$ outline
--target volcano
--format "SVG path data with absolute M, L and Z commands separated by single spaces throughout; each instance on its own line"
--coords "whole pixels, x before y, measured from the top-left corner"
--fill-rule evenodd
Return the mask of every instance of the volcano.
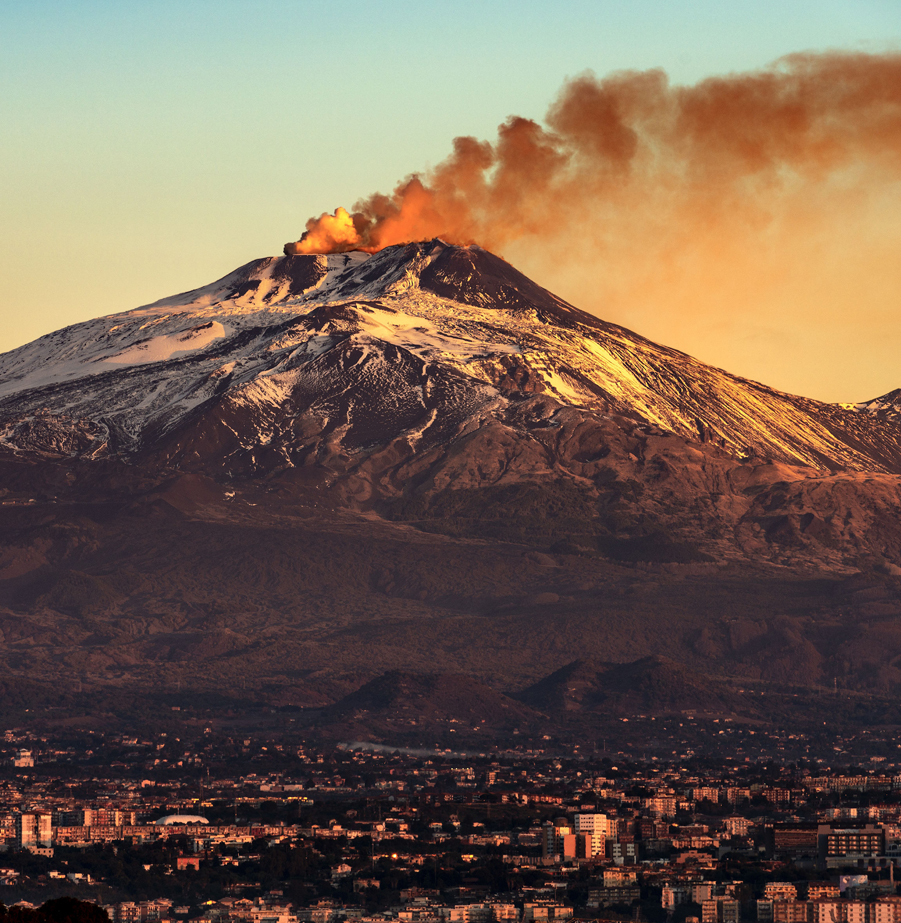
M 565 408 L 631 419 L 660 432 L 719 447 L 742 460 L 755 458 L 824 470 L 901 472 L 901 445 L 895 423 L 898 417 L 896 392 L 858 406 L 824 404 L 787 395 L 710 367 L 567 305 L 486 250 L 448 246 L 437 240 L 368 253 L 292 256 L 252 261 L 213 284 L 133 311 L 69 327 L 0 357 L 0 408 L 5 418 L 4 444 L 27 451 L 30 432 L 56 430 L 60 454 L 101 454 L 133 459 L 164 451 L 165 463 L 253 476 L 270 475 L 280 466 L 303 467 L 302 456 L 315 444 L 345 455 L 405 441 L 411 450 L 453 443 L 462 432 L 525 415 L 546 421 Z M 197 451 L 200 431 L 219 443 L 213 450 Z
M 438 239 L 363 252 L 256 259 L 210 285 L 127 312 L 74 325 L 0 356 L 0 626 L 6 675 L 50 684 L 45 700 L 111 693 L 121 702 L 135 689 L 184 689 L 227 698 L 238 686 L 258 701 L 327 707 L 382 674 L 467 675 L 511 695 L 581 657 L 605 663 L 675 663 L 707 675 L 814 687 L 837 680 L 862 693 L 892 694 L 901 684 L 901 420 L 897 391 L 861 404 L 828 404 L 786 394 L 715 368 L 576 309 L 483 248 L 450 246 Z

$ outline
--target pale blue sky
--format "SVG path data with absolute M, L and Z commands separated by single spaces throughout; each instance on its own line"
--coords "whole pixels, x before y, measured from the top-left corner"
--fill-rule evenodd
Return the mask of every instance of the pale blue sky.
M 789 52 L 843 48 L 877 51 L 901 48 L 901 0 L 596 0 L 592 2 L 357 2 L 158 0 L 0 0 L 0 351 L 65 324 L 126 308 L 208 282 L 253 257 L 280 252 L 283 242 L 298 237 L 307 218 L 377 190 L 388 191 L 402 176 L 442 160 L 456 134 L 493 138 L 497 125 L 512 113 L 541 119 L 565 78 L 590 69 L 601 75 L 617 69 L 664 68 L 676 83 L 691 83 L 707 75 L 758 68 Z

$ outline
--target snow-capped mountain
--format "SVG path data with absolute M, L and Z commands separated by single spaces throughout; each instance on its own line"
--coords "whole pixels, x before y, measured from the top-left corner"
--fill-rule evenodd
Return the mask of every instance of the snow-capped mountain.
M 789 395 L 716 369 L 574 308 L 527 279 L 507 263 L 478 247 L 460 248 L 435 240 L 368 253 L 273 257 L 253 261 L 208 286 L 126 312 L 74 325 L 0 356 L 0 440 L 11 451 L 84 456 L 159 454 L 171 463 L 249 474 L 305 465 L 326 453 L 368 453 L 401 439 L 412 453 L 498 422 L 526 436 L 539 418 L 549 427 L 566 408 L 628 418 L 657 430 L 720 447 L 737 459 L 757 457 L 820 470 L 901 471 L 901 445 L 892 395 L 865 405 L 829 405 Z
M 640 670 L 584 680 L 601 696 L 664 671 L 673 702 L 708 696 L 727 707 L 732 697 L 652 658 L 668 657 L 692 671 L 783 683 L 819 683 L 896 694 L 901 682 L 901 432 L 898 392 L 861 405 L 826 405 L 739 378 L 575 309 L 485 250 L 432 240 L 364 254 L 274 257 L 253 261 L 206 287 L 58 331 L 0 357 L 0 665 L 13 688 L 38 675 L 52 685 L 47 701 L 75 686 L 106 691 L 106 703 L 153 688 L 200 688 L 228 697 L 247 682 L 261 702 L 323 704 L 388 670 L 393 679 L 371 687 L 390 698 L 409 671 L 461 673 L 521 690 L 575 660 L 642 665 Z M 443 698 L 455 681 L 412 682 L 417 702 Z M 502 707 L 484 690 L 477 708 Z

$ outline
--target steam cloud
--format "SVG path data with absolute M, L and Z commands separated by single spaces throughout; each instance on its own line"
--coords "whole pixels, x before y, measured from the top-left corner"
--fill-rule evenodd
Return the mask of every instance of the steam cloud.
M 662 70 L 617 73 L 600 79 L 589 72 L 565 84 L 542 124 L 516 115 L 502 124 L 494 142 L 458 136 L 449 157 L 431 171 L 406 178 L 390 195 L 376 194 L 345 210 L 310 220 L 302 240 L 286 245 L 285 253 L 317 253 L 359 249 L 373 252 L 394 244 L 435 237 L 459 244 L 477 243 L 502 255 L 573 302 L 735 370 L 788 388 L 834 390 L 840 378 L 795 383 L 783 359 L 767 368 L 773 336 L 820 339 L 821 352 L 835 365 L 854 337 L 837 330 L 861 301 L 901 329 L 897 309 L 901 278 L 901 54 L 828 53 L 791 55 L 762 71 L 714 77 L 690 86 L 672 86 Z M 745 316 L 743 352 L 729 355 L 730 323 Z M 789 313 L 798 322 L 795 331 L 782 322 Z M 857 378 L 861 398 L 873 395 Z M 892 375 L 884 390 L 901 385 Z

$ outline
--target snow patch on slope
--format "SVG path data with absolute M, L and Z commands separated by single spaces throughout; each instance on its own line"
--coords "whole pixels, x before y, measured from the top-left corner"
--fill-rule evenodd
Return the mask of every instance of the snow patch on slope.
M 901 412 L 901 389 L 896 389 L 888 393 L 872 400 L 855 403 L 846 403 L 838 405 L 844 409 L 880 415 L 892 415 Z
M 101 359 L 103 363 L 115 365 L 139 365 L 149 363 L 166 361 L 193 353 L 205 349 L 217 340 L 225 338 L 230 332 L 219 321 L 211 321 L 177 333 L 160 335 L 135 344 L 113 355 Z
M 361 330 L 373 338 L 402 347 L 424 358 L 454 357 L 463 359 L 501 353 L 519 353 L 519 347 L 515 344 L 496 343 L 484 338 L 469 338 L 441 332 L 433 321 L 420 315 L 411 314 L 401 310 L 393 310 L 366 305 L 357 307 L 361 325 Z

